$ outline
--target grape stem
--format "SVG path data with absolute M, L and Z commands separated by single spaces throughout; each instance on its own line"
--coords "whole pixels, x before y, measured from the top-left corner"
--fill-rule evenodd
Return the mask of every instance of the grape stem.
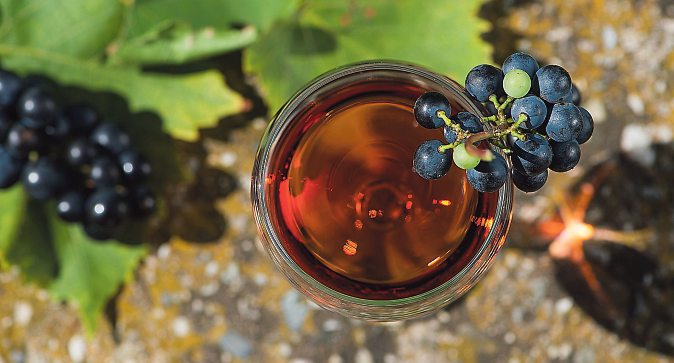
M 496 123 L 496 128 L 491 131 L 485 131 L 473 134 L 467 131 L 462 129 L 460 125 L 449 118 L 444 111 L 438 111 L 437 116 L 442 119 L 447 127 L 450 127 L 457 135 L 456 141 L 439 147 L 438 152 L 444 153 L 465 142 L 465 148 L 467 153 L 479 158 L 484 161 L 490 161 L 494 159 L 494 154 L 490 149 L 486 148 L 482 149 L 475 146 L 476 143 L 486 140 L 500 148 L 506 153 L 511 152 L 500 138 L 510 134 L 521 140 L 525 140 L 526 136 L 518 130 L 521 123 L 527 120 L 526 114 L 520 114 L 517 120 L 513 120 L 505 115 L 505 109 L 515 99 L 509 96 L 501 103 L 496 95 L 492 94 L 489 99 L 497 110 L 497 114 L 480 118 L 483 124 Z

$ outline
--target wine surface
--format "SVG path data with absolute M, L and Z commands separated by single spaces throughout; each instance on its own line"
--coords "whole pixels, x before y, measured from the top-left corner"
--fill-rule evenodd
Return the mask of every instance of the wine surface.
M 273 185 L 276 207 L 273 219 L 285 233 L 282 238 L 285 249 L 303 270 L 327 286 L 353 296 L 375 299 L 405 297 L 434 287 L 449 279 L 468 263 L 484 238 L 484 223 L 493 217 L 496 195 L 478 194 L 466 181 L 465 172 L 453 166 L 449 174 L 439 180 L 427 181 L 413 172 L 412 159 L 416 148 L 425 140 L 442 138 L 442 131 L 424 129 L 415 122 L 412 110 L 414 99 L 425 90 L 381 82 L 354 86 L 335 96 L 333 101 L 310 109 L 282 144 L 275 172 L 267 180 Z M 463 110 L 454 105 L 453 113 Z

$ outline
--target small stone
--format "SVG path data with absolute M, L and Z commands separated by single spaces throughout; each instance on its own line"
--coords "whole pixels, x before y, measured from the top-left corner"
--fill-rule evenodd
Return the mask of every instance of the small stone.
M 199 299 L 194 299 L 192 302 L 191 306 L 193 311 L 196 312 L 200 312 L 204 310 L 204 305 L 203 300 Z
M 278 345 L 278 352 L 281 357 L 285 358 L 289 357 L 292 353 L 292 347 L 288 344 L 286 343 L 282 343 Z
M 171 252 L 171 248 L 168 243 L 161 246 L 160 246 L 157 252 L 157 255 L 159 259 L 167 259 L 169 256 Z
M 14 309 L 14 322 L 19 326 L 23 326 L 27 325 L 30 321 L 32 317 L 33 313 L 33 309 L 31 305 L 22 301 L 20 301 L 15 304 Z
M 355 355 L 355 360 L 354 358 L 355 363 L 372 363 L 375 361 L 374 360 L 371 353 L 368 349 L 364 348 L 359 348 Z
M 207 284 L 201 287 L 199 291 L 201 295 L 205 297 L 209 297 L 215 295 L 219 289 L 219 286 L 217 282 Z
M 67 347 L 68 353 L 72 361 L 76 363 L 83 362 L 85 358 L 86 348 L 86 343 L 84 338 L 81 335 L 77 334 L 72 336 L 68 342 Z
M 172 326 L 173 332 L 176 337 L 184 337 L 188 335 L 190 331 L 190 323 L 188 319 L 186 317 L 180 316 L 173 321 Z
M 607 49 L 612 49 L 616 47 L 618 41 L 618 37 L 615 31 L 612 27 L 608 26 L 605 26 L 602 31 L 602 38 L 604 46 Z
M 555 304 L 555 310 L 559 315 L 563 315 L 569 312 L 573 306 L 573 301 L 570 297 L 566 297 L 558 300 Z
M 341 330 L 341 322 L 335 319 L 329 319 L 324 321 L 323 326 L 323 330 L 327 332 L 333 332 Z
M 333 354 L 329 356 L 327 360 L 327 363 L 342 363 L 343 361 L 342 357 L 336 354 Z
M 643 101 L 641 97 L 639 95 L 632 93 L 630 93 L 627 97 L 627 104 L 630 109 L 637 115 L 643 115 L 645 110 L 645 106 Z
M 252 351 L 252 347 L 247 339 L 235 332 L 232 331 L 221 337 L 218 344 L 224 350 L 232 354 L 238 358 L 245 358 L 249 356 Z
M 309 311 L 309 308 L 306 300 L 295 290 L 289 290 L 283 297 L 281 301 L 281 305 L 286 323 L 291 330 L 298 332 L 303 325 Z
M 516 341 L 516 337 L 514 333 L 512 332 L 507 332 L 504 336 L 504 342 L 506 342 L 508 344 L 512 344 Z
M 263 286 L 267 284 L 268 278 L 264 273 L 258 272 L 253 276 L 253 280 L 257 286 Z
M 219 162 L 222 166 L 227 168 L 230 167 L 234 166 L 237 160 L 237 156 L 234 152 L 228 151 L 226 152 L 225 152 L 220 155 Z
M 207 263 L 204 270 L 206 275 L 206 276 L 210 277 L 214 276 L 218 273 L 219 269 L 219 266 L 217 262 L 213 261 Z

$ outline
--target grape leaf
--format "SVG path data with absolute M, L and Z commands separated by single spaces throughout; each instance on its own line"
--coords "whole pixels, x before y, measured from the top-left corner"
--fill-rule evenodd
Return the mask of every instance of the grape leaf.
M 67 225 L 52 217 L 50 225 L 60 269 L 58 275 L 49 288 L 50 293 L 58 299 L 62 299 L 75 304 L 79 308 L 80 314 L 89 333 L 93 333 L 102 310 L 107 302 L 118 290 L 123 283 L 131 278 L 133 271 L 142 257 L 146 255 L 147 249 L 142 246 L 127 246 L 115 241 L 95 242 L 87 238 L 80 227 L 76 225 Z
M 480 34 L 488 28 L 487 22 L 477 18 L 477 12 L 483 0 L 454 1 L 450 0 L 427 0 L 422 4 L 414 0 L 401 0 L 394 3 L 385 0 L 357 1 L 306 0 L 297 15 L 290 20 L 278 23 L 266 33 L 251 47 L 246 50 L 244 64 L 246 70 L 257 75 L 260 89 L 266 96 L 271 112 L 275 111 L 291 96 L 308 81 L 326 71 L 349 63 L 371 59 L 390 59 L 419 64 L 461 80 L 475 64 L 490 62 L 491 47 L 480 39 Z
M 155 65 L 162 64 L 180 64 L 198 59 L 223 53 L 242 48 L 251 44 L 256 38 L 256 32 L 254 28 L 248 27 L 242 29 L 222 30 L 211 28 L 206 28 L 196 31 L 188 24 L 168 22 L 164 23 L 142 35 L 124 42 L 113 52 L 109 53 L 109 63 L 115 64 L 124 63 L 151 64 Z
M 176 21 L 192 25 L 195 30 L 210 27 L 221 29 L 229 29 L 233 25 L 245 24 L 254 26 L 259 30 L 265 30 L 276 20 L 290 16 L 298 6 L 300 0 L 248 0 L 244 1 L 232 0 L 137 0 L 129 16 L 128 38 L 133 38 L 146 33 L 167 20 Z
M 122 25 L 126 8 L 123 1 L 97 0 L 63 0 L 55 1 L 33 0 L 0 0 L 0 7 L 2 14 L 2 24 L 0 28 L 0 39 L 1 43 L 53 51 L 63 54 L 85 58 L 89 58 L 102 53 L 105 48 L 118 34 Z
M 11 246 L 17 234 L 22 221 L 25 208 L 25 195 L 21 186 L 16 186 L 8 190 L 0 191 L 0 260 L 5 259 L 8 250 Z
M 57 261 L 55 256 L 53 242 L 50 234 L 48 217 L 40 202 L 28 200 L 25 206 L 21 206 L 23 213 L 18 213 L 21 217 L 20 223 L 17 229 L 16 234 L 8 246 L 5 256 L 7 262 L 20 267 L 24 277 L 28 281 L 34 282 L 42 286 L 47 286 L 53 279 L 57 271 Z
M 65 85 L 75 85 L 98 91 L 113 91 L 126 98 L 131 109 L 135 111 L 154 111 L 163 119 L 165 130 L 173 136 L 192 142 L 198 138 L 198 128 L 214 125 L 218 117 L 240 112 L 245 106 L 242 98 L 225 86 L 221 75 L 215 71 L 208 71 L 183 75 L 175 75 L 143 73 L 134 68 L 124 67 L 105 66 L 93 61 L 83 61 L 53 53 L 39 50 L 0 45 L 0 55 L 6 68 L 25 74 L 43 74 Z

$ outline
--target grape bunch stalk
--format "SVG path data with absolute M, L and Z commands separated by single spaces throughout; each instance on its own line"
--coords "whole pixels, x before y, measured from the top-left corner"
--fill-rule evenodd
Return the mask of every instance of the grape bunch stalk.
M 130 136 L 115 122 L 102 120 L 94 108 L 85 104 L 60 105 L 45 84 L 29 77 L 23 79 L 11 72 L 0 70 L 0 189 L 7 189 L 20 182 L 28 196 L 35 200 L 54 199 L 55 212 L 65 222 L 82 224 L 85 232 L 96 241 L 110 239 L 127 217 L 144 217 L 153 213 L 156 207 L 156 199 L 146 182 L 152 171 L 151 164 L 132 146 Z
M 558 65 L 546 65 L 541 68 L 531 55 L 519 52 L 511 55 L 506 59 L 501 68 L 486 64 L 476 66 L 467 75 L 465 87 L 469 94 L 484 105 L 490 114 L 482 116 L 467 112 L 452 113 L 451 104 L 445 96 L 437 92 L 427 92 L 417 99 L 414 108 L 414 116 L 421 126 L 431 129 L 443 128 L 444 140 L 428 140 L 421 144 L 416 151 L 413 162 L 415 172 L 423 178 L 431 180 L 440 178 L 448 172 L 452 165 L 466 170 L 467 181 L 479 192 L 496 192 L 503 186 L 510 175 L 515 186 L 525 192 L 536 192 L 547 182 L 548 169 L 557 172 L 567 172 L 579 163 L 581 151 L 579 145 L 589 141 L 594 129 L 594 122 L 589 112 L 580 105 L 580 94 L 566 70 Z M 510 159 L 512 166 L 510 171 L 506 161 L 500 153 L 492 152 L 491 148 L 501 149 Z

